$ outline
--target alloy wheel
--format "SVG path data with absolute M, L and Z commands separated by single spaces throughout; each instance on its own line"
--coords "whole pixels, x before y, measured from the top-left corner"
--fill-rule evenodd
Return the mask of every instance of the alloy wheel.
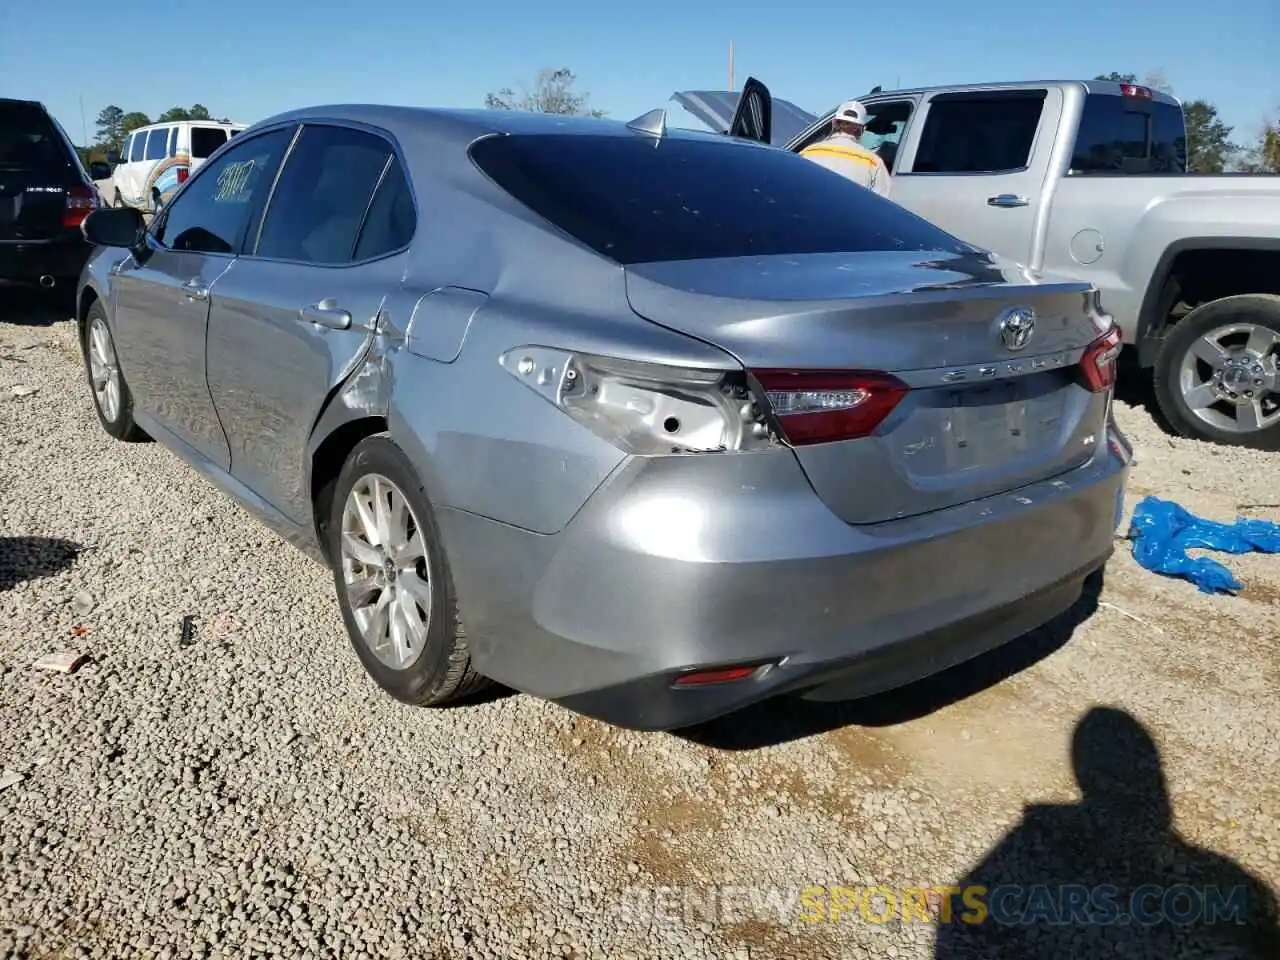
M 426 645 L 432 610 L 431 572 L 421 525 L 401 488 L 383 475 L 372 473 L 359 477 L 347 497 L 343 508 L 340 547 L 341 574 L 349 606 L 363 642 L 380 662 L 393 669 L 404 669 L 417 658 Z
M 1184 355 L 1178 370 L 1178 389 L 1191 414 L 1208 425 L 1222 431 L 1240 434 L 1252 433 L 1280 423 L 1280 334 L 1265 326 L 1252 323 L 1234 323 L 1215 328 L 1196 340 Z
M 105 420 L 113 424 L 119 417 L 121 405 L 121 390 L 119 369 L 110 332 L 104 320 L 96 316 L 91 319 L 88 336 L 88 350 L 91 381 L 96 403 Z

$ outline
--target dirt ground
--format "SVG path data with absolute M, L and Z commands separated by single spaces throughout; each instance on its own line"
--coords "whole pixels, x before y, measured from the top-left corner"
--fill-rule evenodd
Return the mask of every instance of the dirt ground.
M 372 688 L 347 645 L 326 572 L 296 555 L 164 449 L 111 443 L 94 419 L 71 324 L 24 301 L 9 300 L 0 336 L 0 539 L 80 545 L 41 571 L 31 551 L 0 555 L 0 768 L 22 779 L 0 793 L 0 957 L 59 956 L 793 957 L 1124 956 L 1267 956 L 1235 938 L 1265 929 L 1280 874 L 1280 556 L 1220 557 L 1245 585 L 1239 596 L 1211 596 L 1139 568 L 1123 538 L 1098 585 L 1064 618 L 992 654 L 907 689 L 867 701 L 831 705 L 779 700 L 679 735 L 625 732 L 518 694 L 439 711 L 403 708 Z M 1066 923 L 1048 935 L 1006 930 L 996 940 L 940 917 L 939 886 L 1116 885 L 1124 898 L 1146 883 L 1158 894 L 1176 885 L 1246 889 L 1250 924 Z M 1137 450 L 1127 505 L 1150 493 L 1227 522 L 1239 514 L 1280 521 L 1280 455 L 1214 447 L 1167 436 L 1127 384 L 1116 416 Z M 869 915 L 858 889 L 926 889 L 927 917 Z M 95 655 L 96 663 L 69 678 L 33 672 L 36 657 L 69 645 Z M 204 626 L 194 647 L 178 648 L 176 624 L 196 609 Z

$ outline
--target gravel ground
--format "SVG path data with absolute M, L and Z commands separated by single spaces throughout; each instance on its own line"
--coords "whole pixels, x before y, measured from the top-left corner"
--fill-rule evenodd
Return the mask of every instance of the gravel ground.
M 1246 587 L 1239 597 L 1211 597 L 1139 569 L 1121 542 L 1100 590 L 1062 620 L 970 665 L 886 698 L 837 706 L 778 701 L 683 736 L 624 732 L 518 694 L 436 712 L 402 706 L 377 692 L 348 646 L 326 572 L 293 551 L 160 446 L 112 443 L 94 419 L 70 323 L 1 287 L 0 294 L 0 468 L 0 710 L 0 957 L 629 957 L 718 958 L 996 955 L 997 947 L 923 921 L 873 923 L 852 907 L 840 922 L 805 923 L 802 888 L 1015 882 L 1246 883 L 1255 898 L 1280 884 L 1280 558 L 1227 558 Z M 1155 492 L 1219 520 L 1262 500 L 1249 514 L 1280 520 L 1278 457 L 1167 438 L 1140 406 L 1119 404 L 1118 418 L 1138 449 L 1130 500 Z M 1060 927 L 1035 953 L 1175 956 L 1170 926 Z M 65 649 L 93 658 L 70 676 L 34 670 L 37 658 Z M 185 614 L 199 616 L 193 643 L 179 642 Z

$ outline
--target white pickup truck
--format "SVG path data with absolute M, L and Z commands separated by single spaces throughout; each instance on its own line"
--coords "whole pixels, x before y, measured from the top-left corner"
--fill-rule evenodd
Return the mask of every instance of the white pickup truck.
M 1185 122 L 1178 100 L 1145 87 L 1103 80 L 988 84 L 873 92 L 859 98 L 870 113 L 862 144 L 880 153 L 893 175 L 891 199 L 963 239 L 1042 272 L 1091 281 L 1146 376 L 1152 376 L 1159 410 L 1176 432 L 1214 442 L 1280 450 L 1280 175 L 1187 175 Z M 778 99 L 753 77 L 739 92 L 698 91 L 674 94 L 681 106 L 715 130 L 797 151 L 828 134 L 834 109 L 819 117 Z

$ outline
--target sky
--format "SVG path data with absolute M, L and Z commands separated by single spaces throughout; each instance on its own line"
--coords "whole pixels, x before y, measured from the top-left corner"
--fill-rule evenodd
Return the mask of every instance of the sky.
M 710 0 L 650 0 L 622 3 L 551 0 L 541 6 L 504 0 L 434 5 L 420 0 L 221 0 L 217 3 L 63 0 L 0 0 L 0 96 L 44 101 L 75 141 L 93 140 L 95 116 L 108 103 L 156 116 L 171 106 L 203 103 L 217 116 L 248 124 L 295 107 L 347 101 L 480 108 L 488 91 L 530 84 L 541 67 L 569 67 L 594 106 L 623 121 L 667 103 L 676 90 L 728 88 L 728 43 L 734 43 L 736 87 L 753 74 L 779 96 L 816 113 L 872 88 L 1008 80 L 1086 79 L 1111 71 L 1165 74 L 1179 98 L 1215 102 L 1237 141 L 1254 143 L 1265 116 L 1280 113 L 1280 0 L 1138 3 L 1032 5 L 1020 0 L 928 0 L 796 7 Z

